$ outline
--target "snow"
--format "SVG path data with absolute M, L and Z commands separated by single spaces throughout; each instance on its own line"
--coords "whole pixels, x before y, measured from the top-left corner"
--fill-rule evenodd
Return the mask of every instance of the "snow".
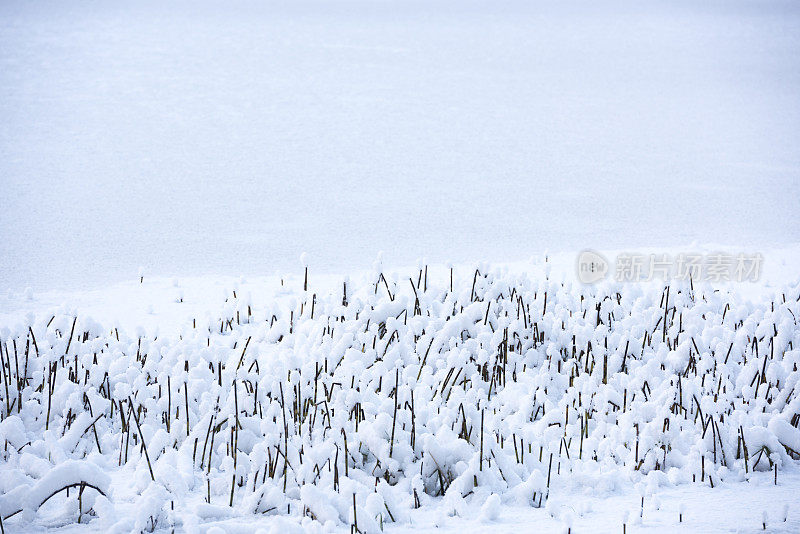
M 497 494 L 493 493 L 486 498 L 481 508 L 481 518 L 485 521 L 490 522 L 496 520 L 498 517 L 500 512 L 501 500 Z
M 67 460 L 55 466 L 32 487 L 26 492 L 25 507 L 30 512 L 36 512 L 44 502 L 52 495 L 70 485 L 85 483 L 91 485 L 103 494 L 107 493 L 111 481 L 109 475 L 95 465 L 86 461 Z
M 25 437 L 26 437 L 24 424 L 18 416 L 14 415 L 10 415 L 0 422 L 0 442 L 8 443 L 16 449 L 20 449 L 25 442 Z
M 340 274 L 369 269 L 377 251 L 384 250 L 390 265 L 411 265 L 422 255 L 431 262 L 525 261 L 532 253 L 649 247 L 688 247 L 693 241 L 762 250 L 800 242 L 797 212 L 800 129 L 799 87 L 800 5 L 786 1 L 676 2 L 576 2 L 367 0 L 190 2 L 75 2 L 7 0 L 0 4 L 0 171 L 5 200 L 0 211 L 0 290 L 94 289 L 132 279 L 143 265 L 148 276 L 265 275 L 294 271 L 301 252 L 307 252 L 319 273 Z
M 476 270 L 453 267 L 452 292 L 448 267 L 423 264 L 416 274 L 382 271 L 348 279 L 346 306 L 341 283 L 312 272 L 275 281 L 255 297 L 235 281 L 213 312 L 167 328 L 105 326 L 84 315 L 33 312 L 2 330 L 6 363 L 11 392 L 0 391 L 4 447 L 0 506 L 11 529 L 87 523 L 92 530 L 128 531 L 276 526 L 281 517 L 306 530 L 326 531 L 356 525 L 361 532 L 410 529 L 512 528 L 533 520 L 554 531 L 599 522 L 612 528 L 626 512 L 630 527 L 674 530 L 676 510 L 685 505 L 682 522 L 694 531 L 713 530 L 713 524 L 692 499 L 718 500 L 720 513 L 733 503 L 758 499 L 758 504 L 715 519 L 727 525 L 758 525 L 763 510 L 778 519 L 800 485 L 797 400 L 800 284 L 762 285 L 748 299 L 733 289 L 675 282 L 667 287 L 607 282 L 593 287 L 557 282 L 537 273 L 560 273 L 548 261 L 532 270 L 482 265 Z M 91 483 L 103 492 L 78 503 L 74 492 L 39 508 L 44 497 L 67 484 Z M 170 281 L 134 284 L 144 296 L 153 299 Z M 790 532 L 800 525 L 790 512 L 785 525 L 773 520 L 769 528 Z
M 65 2 L 8 0 L 0 3 L 0 266 L 0 518 L 6 532 L 347 532 L 620 532 L 799 532 L 800 479 L 800 237 L 796 201 L 800 197 L 799 6 L 782 0 L 714 2 L 369 0 Z M 625 253 L 760 253 L 764 259 L 760 280 L 750 283 L 578 283 L 576 253 L 587 249 L 609 258 Z

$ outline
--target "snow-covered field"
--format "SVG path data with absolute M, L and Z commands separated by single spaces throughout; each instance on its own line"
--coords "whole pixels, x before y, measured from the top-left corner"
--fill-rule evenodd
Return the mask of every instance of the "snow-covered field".
M 800 105 L 800 5 L 790 2 L 520 2 L 380 0 L 184 2 L 6 2 L 0 3 L 0 364 L 0 528 L 5 532 L 253 532 L 331 531 L 390 532 L 800 532 L 800 347 Z M 757 283 L 577 283 L 575 255 L 587 247 L 613 258 L 620 253 L 761 253 L 764 265 Z
M 0 512 L 10 531 L 65 526 L 115 532 L 164 531 L 249 531 L 255 528 L 318 530 L 357 528 L 362 532 L 453 529 L 510 530 L 535 525 L 545 531 L 566 528 L 612 531 L 626 528 L 670 532 L 682 527 L 691 531 L 758 530 L 765 520 L 771 531 L 795 532 L 800 526 L 796 493 L 800 486 L 800 398 L 795 394 L 798 381 L 800 286 L 793 282 L 746 298 L 702 284 L 602 284 L 593 288 L 553 279 L 549 261 L 520 270 L 480 265 L 473 270 L 425 267 L 409 272 L 385 271 L 380 263 L 357 279 L 293 276 L 254 284 L 243 279 L 229 284 L 218 309 L 198 308 L 179 282 L 138 282 L 142 296 L 168 295 L 175 306 L 208 312 L 161 331 L 157 322 L 131 330 L 93 320 L 73 308 L 37 316 L 32 313 L 3 329 L 5 374 L 0 439 L 4 442 Z
M 157 276 L 260 275 L 293 271 L 302 251 L 314 258 L 317 271 L 335 274 L 368 269 L 380 249 L 393 265 L 412 265 L 421 256 L 432 262 L 520 261 L 545 251 L 686 246 L 693 242 L 762 249 L 800 242 L 797 212 L 800 129 L 799 89 L 800 3 L 789 1 L 455 1 L 382 0 L 179 2 L 93 0 L 85 2 L 4 0 L 0 5 L 0 287 L 46 289 L 92 288 L 133 278 L 141 265 Z

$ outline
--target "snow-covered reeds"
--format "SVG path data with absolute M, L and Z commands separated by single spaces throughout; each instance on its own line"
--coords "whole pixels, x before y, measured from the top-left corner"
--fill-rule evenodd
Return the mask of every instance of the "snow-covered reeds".
M 440 284 L 429 278 L 427 265 L 402 280 L 376 267 L 375 278 L 360 286 L 348 279 L 330 293 L 314 292 L 304 266 L 303 288 L 294 298 L 257 303 L 233 291 L 219 315 L 204 322 L 196 320 L 177 337 L 127 333 L 81 317 L 60 315 L 3 330 L 1 339 L 0 440 L 3 446 L 0 483 L 0 517 L 6 523 L 34 517 L 45 497 L 78 500 L 71 522 L 111 513 L 115 499 L 126 498 L 144 511 L 136 517 L 119 519 L 120 528 L 135 531 L 180 527 L 199 505 L 230 508 L 234 514 L 300 515 L 363 532 L 379 531 L 385 522 L 406 522 L 410 511 L 446 499 L 454 514 L 468 501 L 480 505 L 488 498 L 540 507 L 567 483 L 591 485 L 610 473 L 638 482 L 709 484 L 772 469 L 800 459 L 799 342 L 800 289 L 789 286 L 775 298 L 753 303 L 711 289 L 677 284 L 656 289 L 616 285 L 580 288 L 479 267 L 460 278 L 450 269 Z M 130 493 L 107 490 L 124 479 Z M 103 468 L 113 475 L 111 483 L 97 474 Z M 56 490 L 79 487 L 69 498 Z M 643 488 L 638 518 L 645 512 Z

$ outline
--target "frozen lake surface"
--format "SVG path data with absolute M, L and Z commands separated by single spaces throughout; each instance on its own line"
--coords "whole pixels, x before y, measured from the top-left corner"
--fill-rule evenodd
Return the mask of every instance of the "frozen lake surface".
M 677 247 L 699 242 L 763 249 L 800 242 L 797 205 L 800 192 L 800 4 L 788 2 L 569 3 L 559 2 L 239 2 L 213 3 L 25 2 L 11 0 L 0 3 L 0 288 L 45 290 L 91 288 L 134 278 L 140 265 L 158 276 L 257 275 L 298 270 L 299 253 L 306 251 L 317 271 L 334 273 L 368 268 L 379 250 L 385 250 L 387 264 L 406 265 L 423 256 L 430 261 L 518 261 L 543 252 L 584 248 Z

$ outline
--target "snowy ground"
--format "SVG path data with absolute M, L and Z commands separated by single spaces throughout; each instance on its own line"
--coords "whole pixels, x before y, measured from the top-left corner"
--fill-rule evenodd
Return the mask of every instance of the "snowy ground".
M 642 510 L 638 494 L 632 487 L 626 492 L 607 494 L 591 491 L 575 492 L 556 505 L 556 509 L 572 513 L 573 532 L 612 533 L 622 532 L 623 517 L 630 518 L 626 531 L 634 533 L 757 533 L 764 532 L 762 521 L 764 510 L 768 515 L 767 533 L 796 533 L 800 528 L 797 510 L 797 494 L 800 490 L 800 472 L 784 476 L 776 487 L 770 474 L 751 477 L 750 482 L 725 484 L 712 489 L 706 486 L 683 486 L 658 492 L 658 505 L 647 502 L 641 522 L 635 517 Z M 405 526 L 386 525 L 386 532 L 399 534 L 424 533 L 486 532 L 490 533 L 551 532 L 560 534 L 565 531 L 566 522 L 554 518 L 545 510 L 522 506 L 505 506 L 499 507 L 495 520 L 481 518 L 481 508 L 465 510 L 465 517 L 451 517 L 438 510 L 424 510 L 411 516 L 412 524 Z M 296 521 L 273 517 L 261 518 L 234 518 L 208 522 L 231 534 L 258 532 L 291 533 L 304 531 Z M 60 528 L 58 532 L 103 532 L 101 525 L 71 525 Z M 45 526 L 23 529 L 30 532 L 45 531 Z M 790 511 L 786 520 L 782 521 L 788 505 Z M 684 523 L 679 521 L 681 509 Z
M 764 520 L 771 532 L 795 532 L 800 526 L 797 509 L 800 400 L 797 396 L 800 293 L 797 280 L 779 280 L 780 268 L 745 292 L 674 282 L 667 298 L 663 285 L 606 282 L 596 287 L 580 287 L 549 259 L 524 265 L 468 268 L 436 265 L 398 272 L 380 266 L 353 279 L 309 273 L 307 291 L 303 274 L 263 280 L 148 280 L 82 295 L 83 303 L 52 308 L 33 293 L 23 309 L 4 317 L 5 370 L 11 393 L 0 394 L 6 416 L 0 424 L 0 440 L 4 440 L 0 510 L 10 531 L 62 530 L 227 532 L 344 530 L 357 523 L 361 532 L 386 532 L 479 530 L 505 532 L 528 526 L 556 532 L 571 524 L 575 531 L 635 531 L 756 532 Z M 83 504 L 62 492 L 40 507 L 40 502 L 62 486 L 89 482 L 106 495 L 98 498 L 89 487 Z M 130 422 L 132 405 L 139 414 L 141 430 Z M 355 494 L 359 520 L 349 514 Z M 477 437 L 486 417 L 486 441 Z M 128 412 L 127 431 L 119 412 Z M 797 257 L 789 248 L 782 260 Z
M 257 301 L 266 302 L 278 296 L 285 298 L 302 284 L 303 268 L 298 256 L 284 273 L 254 276 L 230 276 L 158 277 L 145 270 L 142 283 L 135 272 L 122 282 L 88 289 L 62 289 L 34 290 L 30 287 L 0 293 L 0 325 L 24 324 L 31 313 L 36 316 L 59 313 L 91 317 L 108 325 L 132 331 L 142 328 L 153 334 L 173 334 L 190 324 L 193 319 L 203 319 L 218 313 L 233 290 L 244 292 Z M 761 250 L 764 258 L 759 280 L 755 283 L 731 283 L 721 286 L 744 298 L 756 298 L 778 292 L 784 287 L 800 281 L 800 244 L 770 249 L 725 248 L 719 245 L 694 246 L 683 249 L 653 248 L 635 249 L 642 254 L 669 254 L 673 258 L 680 252 L 692 251 L 706 255 L 720 250 L 730 252 Z M 307 261 L 316 290 L 325 292 L 338 290 L 344 278 L 365 281 L 371 278 L 371 270 L 328 274 L 316 257 L 309 256 Z M 576 262 L 578 250 L 547 255 L 550 277 L 557 281 L 578 284 Z M 522 261 L 497 265 L 516 273 L 534 277 L 544 277 L 544 253 L 537 253 Z M 416 275 L 416 266 L 393 266 L 391 270 L 403 278 Z M 446 277 L 449 268 L 443 264 L 430 264 L 430 277 Z M 472 272 L 478 263 L 461 263 L 453 266 L 457 276 Z M 622 250 L 600 250 L 611 262 Z
M 543 251 L 687 246 L 694 242 L 763 249 L 800 242 L 795 200 L 800 196 L 800 108 L 797 97 L 800 86 L 800 3 L 787 1 L 633 2 L 343 0 L 323 1 L 77 2 L 4 0 L 0 5 L 0 177 L 4 198 L 0 215 L 0 289 L 91 289 L 134 278 L 140 265 L 156 276 L 244 275 L 248 277 L 293 271 L 301 251 L 315 259 L 317 271 L 334 274 L 368 269 L 380 249 L 392 265 L 409 265 L 424 255 L 430 262 L 521 261 Z
M 795 391 L 799 376 L 800 188 L 800 3 L 783 1 L 675 2 L 372 1 L 76 2 L 0 2 L 0 396 L 0 515 L 5 532 L 221 532 L 347 531 L 353 523 L 351 493 L 356 495 L 360 530 L 395 532 L 562 532 L 662 532 L 800 532 L 800 401 Z M 765 259 L 758 283 L 688 286 L 675 282 L 665 304 L 664 283 L 580 285 L 575 280 L 575 254 L 586 247 L 606 253 L 760 252 Z M 76 487 L 40 502 L 68 482 L 93 484 L 78 501 Z M 488 422 L 485 450 L 475 437 L 484 414 Z M 300 252 L 308 252 L 309 286 L 305 291 Z

